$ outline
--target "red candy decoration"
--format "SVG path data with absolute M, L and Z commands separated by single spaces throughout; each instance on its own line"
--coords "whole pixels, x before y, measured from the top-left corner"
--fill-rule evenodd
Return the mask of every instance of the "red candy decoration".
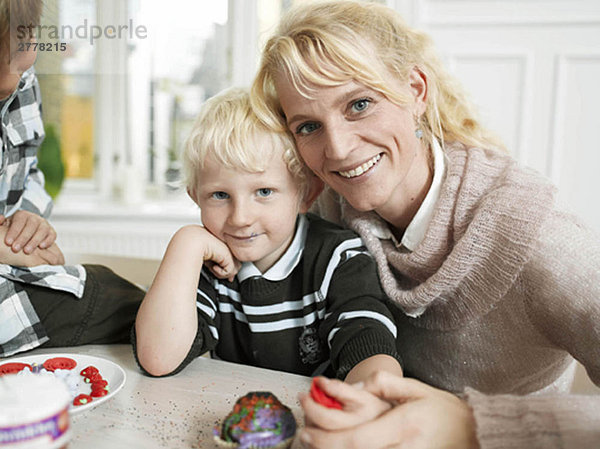
M 2 365 L 0 365 L 0 376 L 2 375 L 9 374 L 13 374 L 17 373 L 26 368 L 29 368 L 31 371 L 31 365 L 24 363 L 14 362 L 10 362 L 12 363 L 6 363 Z
M 342 404 L 334 398 L 326 394 L 323 390 L 318 387 L 316 382 L 316 378 L 313 378 L 312 380 L 310 392 L 311 398 L 316 402 L 324 406 L 329 408 L 342 409 Z
M 79 394 L 78 396 L 74 398 L 73 403 L 74 406 L 84 405 L 92 401 L 93 400 L 92 396 L 84 394 Z
M 91 385 L 92 389 L 97 388 L 103 388 L 107 387 L 108 383 L 106 380 L 102 379 L 101 380 L 93 381 Z
M 100 372 L 99 371 L 96 367 L 92 366 L 89 366 L 85 368 L 80 372 L 80 375 L 84 377 L 88 377 L 94 374 L 98 374 Z
M 101 397 L 109 394 L 108 382 L 103 378 L 96 367 L 89 366 L 80 371 L 80 375 L 84 378 L 84 382 L 90 384 L 91 390 L 90 394 L 80 394 L 73 399 L 72 406 L 80 406 L 92 402 L 94 397 Z M 46 360 L 43 364 L 44 369 L 48 371 L 53 372 L 58 369 L 71 370 L 77 366 L 77 362 L 71 358 L 65 357 L 54 357 Z M 15 374 L 26 368 L 32 369 L 31 364 L 16 362 L 11 362 L 0 365 L 0 376 L 7 374 Z
M 92 388 L 91 395 L 91 396 L 96 397 L 101 397 L 106 395 L 109 393 L 108 389 L 104 388 L 96 389 Z
M 65 357 L 57 357 L 55 358 L 48 359 L 43 363 L 43 367 L 48 371 L 54 371 L 58 369 L 62 369 L 69 370 L 73 369 L 77 364 L 75 360 Z
M 100 381 L 104 380 L 103 379 L 99 372 L 97 372 L 84 377 L 84 381 L 87 383 L 94 383 Z

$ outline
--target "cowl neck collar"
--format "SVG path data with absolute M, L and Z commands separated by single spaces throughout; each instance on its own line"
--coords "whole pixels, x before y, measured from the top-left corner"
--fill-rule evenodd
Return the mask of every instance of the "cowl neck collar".
M 494 150 L 468 149 L 458 143 L 447 147 L 448 169 L 437 206 L 423 240 L 412 252 L 396 248 L 391 240 L 380 240 L 373 235 L 372 229 L 388 224 L 374 212 L 363 213 L 355 210 L 346 202 L 342 201 L 342 214 L 344 221 L 364 239 L 366 245 L 376 259 L 383 289 L 393 302 L 419 327 L 446 329 L 456 328 L 476 317 L 485 314 L 506 294 L 529 259 L 540 229 L 552 209 L 556 189 L 544 178 L 532 170 L 520 168 L 508 155 Z

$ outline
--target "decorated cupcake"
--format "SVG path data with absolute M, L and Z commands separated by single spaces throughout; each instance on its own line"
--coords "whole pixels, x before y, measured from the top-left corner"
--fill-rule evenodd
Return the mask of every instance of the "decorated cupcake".
M 290 409 L 284 405 L 271 392 L 250 392 L 237 401 L 232 411 L 224 420 L 220 428 L 214 428 L 215 440 L 220 447 L 244 449 L 281 449 L 288 448 L 291 444 L 296 431 L 296 422 Z

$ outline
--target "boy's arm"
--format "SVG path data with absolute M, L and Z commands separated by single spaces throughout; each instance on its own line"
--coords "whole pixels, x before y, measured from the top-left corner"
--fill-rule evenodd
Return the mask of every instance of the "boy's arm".
M 22 187 L 23 191 L 19 210 L 27 211 L 47 219 L 50 215 L 52 208 L 52 200 L 49 194 L 44 190 L 44 174 L 37 168 L 38 161 L 37 154 L 45 136 L 42 118 L 42 103 L 40 87 L 36 75 L 32 73 L 33 80 L 30 88 L 19 94 L 19 100 L 20 108 L 28 113 L 22 112 L 21 116 L 27 116 L 26 120 L 14 127 L 20 129 L 21 138 L 23 142 L 20 146 L 24 147 L 19 151 L 25 159 L 26 169 Z M 10 186 L 14 188 L 18 186 Z
M 38 82 L 33 71 L 29 71 L 23 76 L 31 81 L 31 85 L 18 93 L 18 109 L 9 114 L 11 124 L 8 142 L 8 147 L 2 150 L 9 152 L 9 168 L 3 182 L 7 184 L 6 188 L 11 192 L 5 213 L 10 216 L 10 226 L 5 241 L 16 253 L 24 249 L 25 253 L 30 254 L 38 247 L 42 248 L 48 248 L 55 242 L 56 233 L 50 224 L 46 221 L 52 209 L 52 200 L 44 188 L 44 175 L 37 167 L 37 154 L 40 146 L 44 139 L 44 130 L 41 114 L 41 96 Z M 4 223 L 7 217 L 0 214 L 0 224 Z
M 201 226 L 191 224 L 179 230 L 171 239 L 154 280 L 139 309 L 135 325 L 137 356 L 140 364 L 150 375 L 159 376 L 168 374 L 177 368 L 186 357 L 196 337 L 198 326 L 198 315 L 196 305 L 196 295 L 200 275 L 204 261 L 210 260 L 220 267 L 225 277 L 235 275 L 235 264 L 227 246 Z
M 383 354 L 377 354 L 361 361 L 351 369 L 345 378 L 345 382 L 352 383 L 364 382 L 367 379 L 379 371 L 386 371 L 399 376 L 403 375 L 402 369 L 397 359 L 389 355 Z
M 51 198 L 44 188 L 44 177 L 42 172 L 37 167 L 37 156 L 31 162 L 28 175 L 25 181 L 23 196 L 23 200 L 21 206 L 21 210 L 28 211 L 47 219 L 50 215 L 53 204 Z
M 397 329 L 392 315 L 386 305 L 387 300 L 381 288 L 374 263 L 371 257 L 363 251 L 364 247 L 355 247 L 348 250 L 347 259 L 336 268 L 332 277 L 326 301 L 327 318 L 321 326 L 320 335 L 329 345 L 331 362 L 338 378 L 353 382 L 362 381 L 375 371 L 386 370 L 398 375 L 402 374 L 399 355 L 396 348 Z
M 339 256 L 344 261 L 337 266 L 331 279 L 326 301 L 326 320 L 321 324 L 320 335 L 329 344 L 331 362 L 339 379 L 344 379 L 344 382 L 322 378 L 316 380 L 323 391 L 341 404 L 341 410 L 327 408 L 315 402 L 310 395 L 304 395 L 300 399 L 304 412 L 307 427 L 319 427 L 330 430 L 338 430 L 356 426 L 376 418 L 390 409 L 390 404 L 365 391 L 359 386 L 377 373 L 388 372 L 402 377 L 402 369 L 396 347 L 397 329 L 392 315 L 386 305 L 387 299 L 381 288 L 374 261 L 368 254 L 360 242 L 355 247 L 349 248 Z

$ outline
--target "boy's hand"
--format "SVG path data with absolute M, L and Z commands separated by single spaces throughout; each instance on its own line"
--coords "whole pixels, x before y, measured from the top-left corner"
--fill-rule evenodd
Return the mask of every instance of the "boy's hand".
M 187 225 L 180 229 L 173 238 L 183 242 L 187 242 L 185 246 L 187 252 L 193 248 L 197 248 L 202 251 L 202 260 L 214 275 L 221 279 L 229 279 L 231 282 L 241 267 L 241 263 L 235 259 L 226 244 L 217 238 L 204 227 L 200 225 Z M 194 242 L 199 245 L 195 246 Z
M 236 259 L 234 258 L 226 244 L 217 238 L 207 230 L 203 228 L 207 234 L 204 260 L 207 266 L 215 276 L 221 279 L 227 279 L 231 282 L 241 267 L 241 263 Z
M 4 242 L 5 236 L 8 231 L 8 226 L 0 226 L 0 263 L 14 266 L 29 267 L 48 264 L 51 265 L 63 265 L 65 261 L 62 253 L 58 246 L 54 242 L 49 248 L 43 249 L 37 247 L 31 254 L 27 254 L 22 251 L 15 253 L 10 246 L 5 245 Z
M 9 226 L 3 242 L 7 245 L 11 247 L 13 252 L 17 253 L 22 250 L 26 254 L 32 254 L 36 248 L 45 249 L 50 248 L 56 239 L 56 232 L 46 219 L 29 211 L 19 210 L 10 219 L 0 214 L 0 225 Z
M 305 412 L 306 426 L 311 427 L 316 427 L 326 430 L 338 430 L 350 428 L 372 420 L 391 409 L 391 404 L 379 398 L 366 390 L 338 380 L 319 377 L 314 380 L 319 388 L 329 396 L 334 398 L 342 404 L 342 409 L 329 408 L 317 403 L 309 394 L 300 394 L 300 402 Z
M 0 263 L 22 267 L 32 267 L 42 265 L 64 265 L 65 261 L 62 253 L 58 246 L 54 243 L 49 248 L 45 249 L 36 248 L 31 254 L 26 254 L 23 252 L 15 253 L 8 247 L 3 244 L 1 245 L 8 250 L 4 251 L 0 251 Z

